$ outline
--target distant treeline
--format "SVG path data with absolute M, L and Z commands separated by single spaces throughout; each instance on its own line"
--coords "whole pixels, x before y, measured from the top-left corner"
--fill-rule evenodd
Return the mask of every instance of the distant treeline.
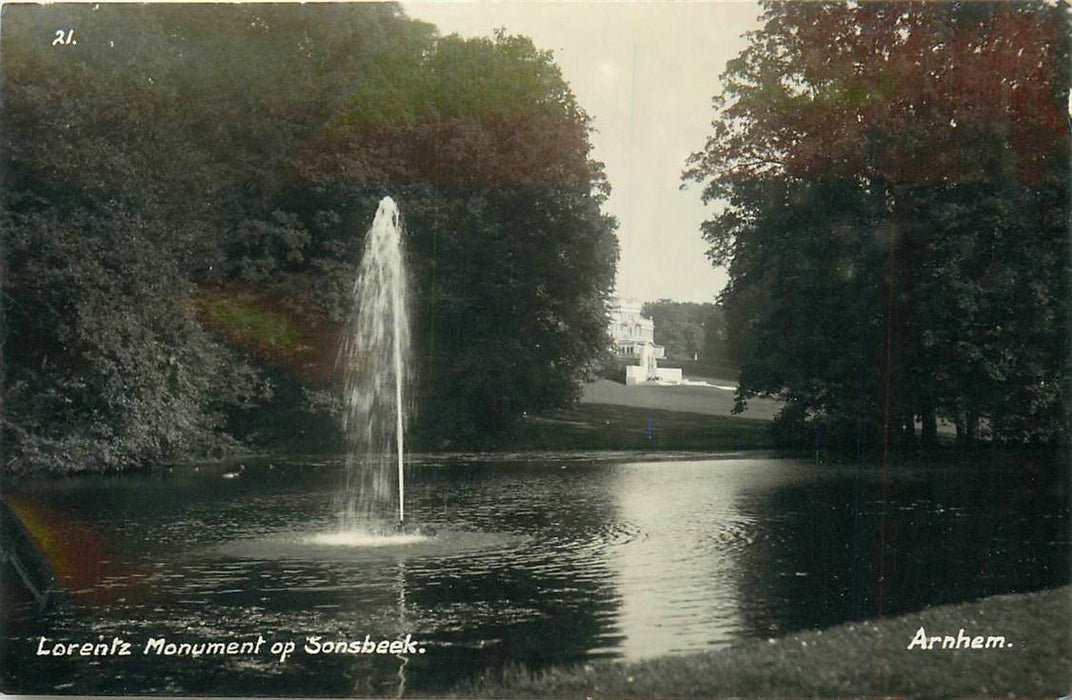
M 414 318 L 416 445 L 473 445 L 525 412 L 567 404 L 578 395 L 580 382 L 606 347 L 606 309 L 618 253 L 613 220 L 600 210 L 608 190 L 600 164 L 590 159 L 589 122 L 548 54 L 518 35 L 470 39 L 443 36 L 390 4 L 345 3 L 300 5 L 7 5 L 3 8 L 2 163 L 4 377 L 3 458 L 6 469 L 108 470 L 214 453 L 237 445 L 283 443 L 303 430 L 320 446 L 332 442 L 338 330 L 353 306 L 349 297 L 364 234 L 381 196 L 393 196 L 403 212 Z
M 720 298 L 741 366 L 739 404 L 754 396 L 777 396 L 787 401 L 781 419 L 787 439 L 805 444 L 815 437 L 856 447 L 934 444 L 939 418 L 952 422 L 965 443 L 980 438 L 1016 443 L 1049 444 L 1067 441 L 1070 431 L 1065 407 L 1072 350 L 1069 345 L 1070 49 L 1069 3 L 1029 2 L 852 3 L 765 2 L 764 26 L 749 35 L 749 46 L 727 65 L 712 131 L 704 149 L 693 156 L 685 179 L 703 184 L 704 200 L 725 205 L 703 228 L 713 263 L 727 266 L 731 280 Z
M 664 346 L 667 359 L 678 361 L 693 361 L 728 368 L 736 364 L 736 358 L 728 344 L 728 335 L 723 311 L 719 305 L 712 303 L 678 302 L 668 299 L 660 299 L 653 302 L 645 302 L 642 308 L 642 315 L 653 320 L 654 328 L 654 343 Z

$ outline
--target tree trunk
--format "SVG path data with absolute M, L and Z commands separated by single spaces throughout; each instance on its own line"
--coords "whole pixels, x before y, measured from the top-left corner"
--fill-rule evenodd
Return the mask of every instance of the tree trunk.
M 972 446 L 976 442 L 978 430 L 978 416 L 973 410 L 969 410 L 967 414 L 965 428 L 965 442 L 967 446 Z
M 916 443 L 915 420 L 915 415 L 912 411 L 906 410 L 903 419 L 904 430 L 903 437 L 903 446 L 910 448 L 914 447 Z
M 926 407 L 922 413 L 922 428 L 921 433 L 922 445 L 925 449 L 937 446 L 937 419 L 935 410 L 931 407 Z

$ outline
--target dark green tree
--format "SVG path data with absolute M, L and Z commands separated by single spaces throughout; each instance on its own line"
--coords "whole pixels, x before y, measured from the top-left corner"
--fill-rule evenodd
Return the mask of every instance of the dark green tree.
M 361 77 L 377 66 L 378 55 L 409 33 L 430 36 L 431 27 L 406 19 L 395 5 L 295 7 L 277 6 L 8 6 L 4 8 L 2 103 L 5 370 L 3 427 L 6 456 L 12 466 L 108 470 L 187 456 L 234 444 L 226 432 L 229 414 L 270 393 L 244 356 L 202 329 L 196 285 L 235 279 L 265 281 L 276 271 L 301 265 L 310 236 L 296 220 L 272 205 L 307 137 L 325 122 Z M 74 30 L 74 43 L 54 42 L 57 26 Z
M 641 313 L 654 321 L 655 342 L 665 347 L 668 358 L 672 359 L 722 363 L 726 362 L 725 327 L 722 310 L 718 305 L 711 303 L 676 302 L 668 299 L 661 299 L 655 302 L 645 302 Z
M 227 444 L 236 425 L 269 425 L 252 410 L 274 391 L 268 412 L 292 411 L 293 400 L 324 406 L 338 323 L 349 313 L 349 294 L 365 230 L 380 196 L 391 193 L 401 204 L 409 225 L 421 383 L 416 394 L 428 439 L 469 439 L 503 427 L 523 411 L 568 402 L 604 340 L 605 304 L 617 253 L 612 221 L 599 211 L 605 189 L 600 166 L 589 159 L 589 123 L 548 55 L 520 37 L 470 40 L 440 36 L 392 4 L 317 5 L 4 7 L 2 82 L 4 387 L 4 452 L 12 466 L 50 465 L 62 468 L 116 468 L 190 455 Z M 57 27 L 74 27 L 78 44 L 51 45 Z
M 439 38 L 431 44 L 397 49 L 396 70 L 364 83 L 311 146 L 300 167 L 306 180 L 300 188 L 324 194 L 305 215 L 339 223 L 323 231 L 321 264 L 332 268 L 343 250 L 355 250 L 354 233 L 367 224 L 380 194 L 391 194 L 398 201 L 405 220 L 414 281 L 420 436 L 431 445 L 473 443 L 506 428 L 524 412 L 564 405 L 578 398 L 580 386 L 609 343 L 606 333 L 607 306 L 617 257 L 614 221 L 600 212 L 606 189 L 601 165 L 590 160 L 589 119 L 576 102 L 547 52 L 537 50 L 528 39 L 500 34 L 492 39 Z
M 726 202 L 723 213 L 703 225 L 714 262 L 729 265 L 731 281 L 722 298 L 741 367 L 740 406 L 753 394 L 786 398 L 785 421 L 822 421 L 848 442 L 888 445 L 916 440 L 914 421 L 923 420 L 922 441 L 935 441 L 937 417 L 955 422 L 966 438 L 981 434 L 1014 442 L 1055 441 L 1067 436 L 1060 386 L 1066 372 L 1068 171 L 1068 7 L 1037 3 L 950 3 L 767 3 L 763 28 L 750 34 L 750 46 L 728 64 L 711 136 L 704 150 L 692 157 L 686 177 L 704 184 L 704 200 Z

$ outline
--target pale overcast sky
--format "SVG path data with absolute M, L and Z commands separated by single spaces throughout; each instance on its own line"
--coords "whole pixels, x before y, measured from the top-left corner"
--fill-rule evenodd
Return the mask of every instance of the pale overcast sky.
M 594 157 L 604 162 L 613 191 L 606 210 L 618 218 L 621 255 L 618 272 L 618 295 L 644 301 L 667 297 L 679 301 L 713 301 L 727 277 L 708 262 L 698 226 L 711 212 L 702 205 L 697 185 L 679 192 L 680 175 L 689 154 L 703 147 L 713 113 L 709 101 L 719 89 L 718 78 L 727 62 L 744 47 L 743 33 L 758 26 L 759 6 L 752 2 L 500 2 L 455 0 L 448 2 L 402 2 L 409 16 L 436 24 L 443 35 L 488 36 L 497 28 L 531 37 L 538 48 L 550 50 L 583 108 L 594 118 Z

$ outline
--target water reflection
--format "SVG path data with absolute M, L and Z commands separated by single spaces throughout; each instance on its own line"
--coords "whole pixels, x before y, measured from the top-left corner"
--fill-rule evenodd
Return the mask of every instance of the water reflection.
M 892 472 L 884 488 L 880 471 L 850 467 L 830 470 L 820 481 L 797 480 L 757 494 L 747 494 L 742 506 L 764 525 L 753 546 L 743 549 L 734 574 L 740 594 L 745 637 L 769 636 L 883 615 L 895 615 L 932 606 L 999 594 L 1044 589 L 1069 582 L 1069 513 L 1067 497 L 1059 486 L 1067 476 L 1042 469 L 959 469 L 903 470 Z
M 9 686 L 25 692 L 393 695 L 441 690 L 486 670 L 520 662 L 534 668 L 603 657 L 632 658 L 694 650 L 882 613 L 889 614 L 986 595 L 1048 587 L 1068 582 L 1068 497 L 1036 472 L 926 470 L 894 474 L 884 490 L 874 472 L 765 459 L 713 459 L 686 461 L 568 460 L 551 456 L 537 459 L 428 461 L 412 468 L 412 519 L 451 534 L 432 544 L 358 549 L 309 545 L 307 535 L 334 527 L 330 496 L 339 479 L 339 463 L 248 461 L 240 478 L 224 479 L 229 466 L 203 466 L 153 478 L 74 479 L 34 485 L 15 495 L 42 513 L 61 554 L 79 551 L 102 566 L 69 569 L 70 604 L 41 620 L 30 603 L 5 600 L 2 659 Z M 283 663 L 271 655 L 169 659 L 134 657 L 44 662 L 30 652 L 41 634 L 72 639 L 167 637 L 175 642 L 255 638 L 260 634 L 273 641 L 396 639 L 411 634 L 427 651 L 423 654 L 294 654 Z
M 724 541 L 740 522 L 733 505 L 740 486 L 731 479 L 720 479 L 716 485 L 703 475 L 704 468 L 719 468 L 708 465 L 674 463 L 622 465 L 615 489 L 623 521 L 639 536 L 608 550 L 623 603 L 619 623 L 625 634 L 620 649 L 625 657 L 638 658 L 685 650 L 728 639 L 738 625 L 736 603 L 730 572 L 734 564 Z

